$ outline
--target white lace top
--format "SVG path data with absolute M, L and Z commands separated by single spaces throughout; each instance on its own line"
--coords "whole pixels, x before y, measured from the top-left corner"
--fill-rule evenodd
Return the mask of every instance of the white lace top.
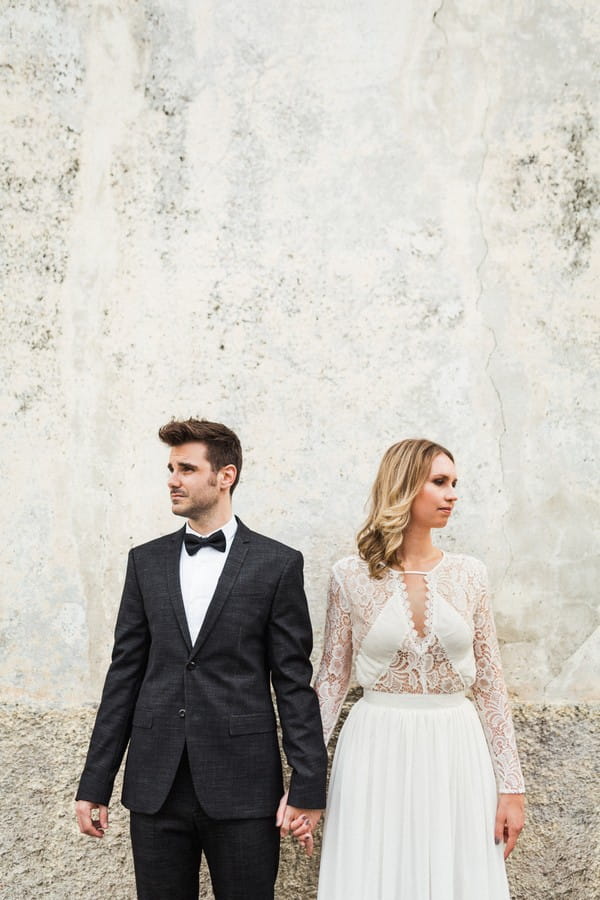
M 323 655 L 315 684 L 320 703 L 325 739 L 329 740 L 350 684 L 353 662 L 358 683 L 367 690 L 410 693 L 453 693 L 470 689 L 482 723 L 491 754 L 499 793 L 522 793 L 524 789 L 488 590 L 486 569 L 481 562 L 469 556 L 447 553 L 430 572 L 407 573 L 387 568 L 381 581 L 370 577 L 367 564 L 357 556 L 346 557 L 334 565 L 330 583 Z M 414 575 L 424 584 L 420 628 L 414 627 L 418 612 L 410 605 L 409 590 L 414 598 Z

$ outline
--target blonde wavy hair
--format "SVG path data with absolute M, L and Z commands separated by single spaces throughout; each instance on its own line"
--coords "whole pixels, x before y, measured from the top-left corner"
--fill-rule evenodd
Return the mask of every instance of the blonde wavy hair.
M 371 578 L 380 579 L 386 567 L 393 565 L 401 565 L 401 549 L 405 531 L 410 521 L 410 512 L 413 501 L 427 480 L 433 459 L 441 453 L 454 460 L 453 454 L 441 445 L 425 439 L 406 439 L 391 446 L 383 456 L 371 493 L 369 514 L 366 521 L 357 536 L 358 551 L 361 558 L 367 562 Z

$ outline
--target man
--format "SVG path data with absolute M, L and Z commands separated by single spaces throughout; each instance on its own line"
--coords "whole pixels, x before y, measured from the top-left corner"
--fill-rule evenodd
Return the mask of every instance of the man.
M 310 686 L 312 635 L 303 584 L 302 554 L 249 529 L 232 514 L 231 496 L 239 479 L 243 456 L 238 438 L 228 427 L 204 420 L 170 421 L 158 434 L 170 448 L 168 484 L 173 514 L 188 517 L 184 528 L 131 550 L 116 628 L 113 654 L 77 795 L 76 810 L 80 831 L 101 838 L 108 825 L 108 805 L 115 777 L 129 742 L 122 801 L 131 810 L 131 833 L 138 897 L 142 900 L 198 900 L 200 855 L 205 854 L 217 900 L 272 900 L 279 859 L 279 824 L 282 835 L 292 832 L 311 852 L 311 833 L 325 804 L 326 756 L 316 695 Z M 288 795 L 281 798 L 283 786 L 271 685 L 276 695 L 285 752 L 292 771 Z

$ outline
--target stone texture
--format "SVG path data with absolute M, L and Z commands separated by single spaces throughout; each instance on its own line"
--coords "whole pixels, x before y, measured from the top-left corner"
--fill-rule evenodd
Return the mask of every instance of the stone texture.
M 88 896 L 91 888 L 112 900 L 133 900 L 135 895 L 130 854 L 127 813 L 116 800 L 112 806 L 109 832 L 101 842 L 79 835 L 73 818 L 73 799 L 93 719 L 92 709 L 40 711 L 19 707 L 0 708 L 0 732 L 3 736 L 0 776 L 4 826 L 0 831 L 0 897 L 4 900 L 58 900 Z M 514 705 L 515 722 L 528 790 L 527 826 L 508 865 L 513 900 L 597 900 L 600 896 L 600 783 L 598 767 L 600 756 L 600 708 L 596 705 L 544 705 L 521 703 Z M 278 900 L 315 900 L 319 844 L 311 861 L 289 842 L 284 842 L 277 894 Z M 345 714 L 359 692 L 353 690 L 346 704 Z

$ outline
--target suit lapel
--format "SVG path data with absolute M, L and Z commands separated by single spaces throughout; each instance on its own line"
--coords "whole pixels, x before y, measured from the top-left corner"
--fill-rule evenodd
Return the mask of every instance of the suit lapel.
M 250 540 L 250 532 L 238 518 L 238 527 L 215 591 L 209 606 L 203 623 L 193 648 L 193 653 L 196 654 L 201 648 L 217 620 L 237 578 L 249 548 Z
M 180 578 L 180 558 L 183 539 L 186 530 L 185 526 L 177 532 L 173 534 L 167 551 L 167 573 L 169 594 L 176 618 L 184 640 L 189 651 L 192 649 L 192 644 L 183 601 Z

